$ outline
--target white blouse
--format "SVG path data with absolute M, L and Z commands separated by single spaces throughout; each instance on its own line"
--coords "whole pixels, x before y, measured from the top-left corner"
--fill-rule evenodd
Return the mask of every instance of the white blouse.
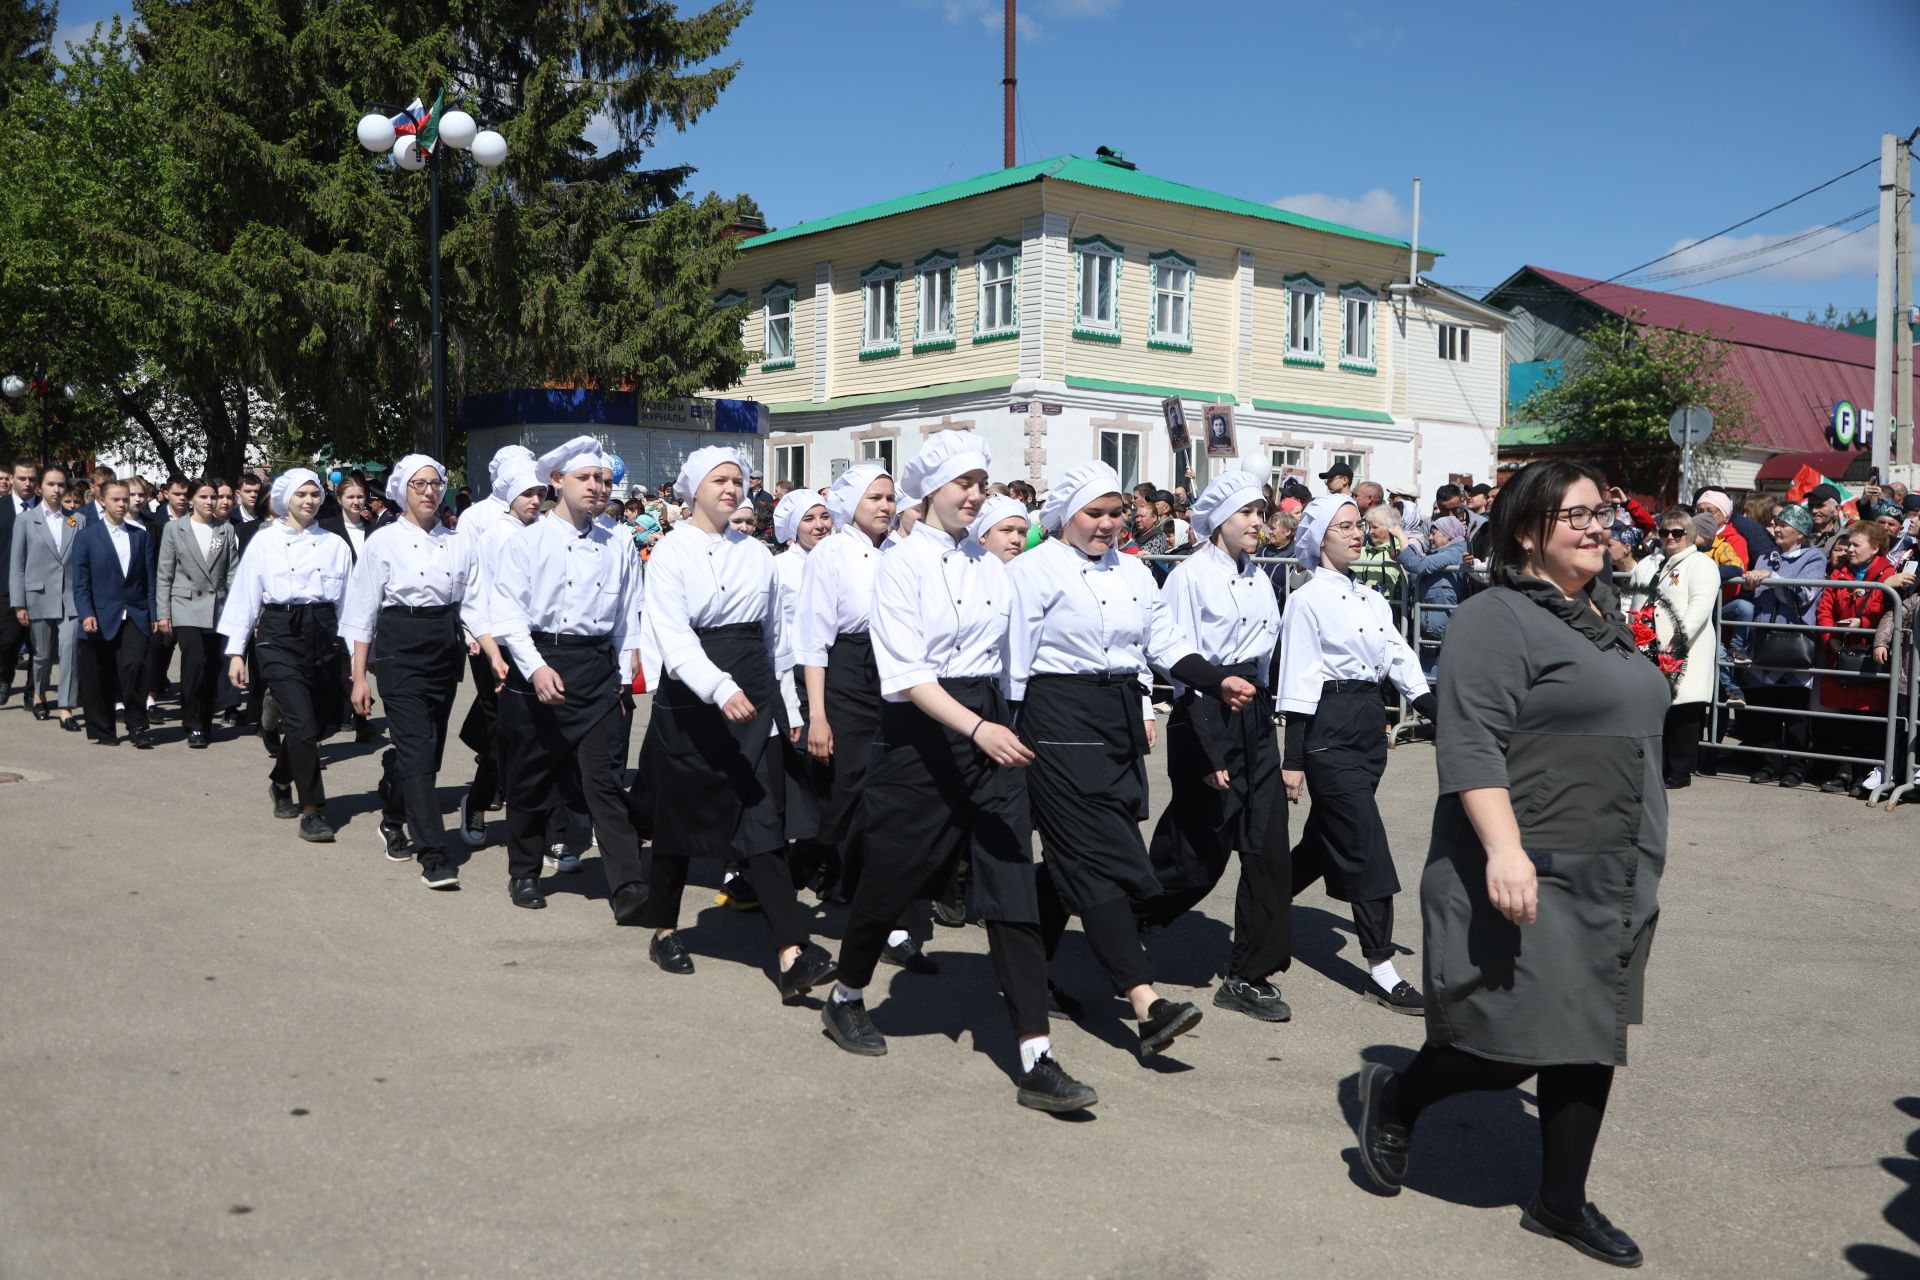
M 1136 670 L 1142 689 L 1143 720 L 1154 719 L 1151 697 L 1152 674 L 1147 655 L 1156 630 L 1165 628 L 1165 605 L 1149 568 L 1135 557 L 1112 549 L 1093 560 L 1056 537 L 1016 557 L 1007 568 L 1011 591 L 1007 668 L 1008 697 L 1023 701 L 1030 676 L 1045 674 L 1082 674 Z
M 762 542 L 731 529 L 712 535 L 685 520 L 656 543 L 647 568 L 649 605 L 641 621 L 639 647 L 647 689 L 658 691 L 662 677 L 670 674 L 708 703 L 722 707 L 740 688 L 735 679 L 707 656 L 696 630 L 736 624 L 762 623 L 777 677 L 793 666 L 776 604 L 774 556 Z
M 871 631 L 883 698 L 893 702 L 908 702 L 907 689 L 943 678 L 1004 677 L 1011 592 L 1005 564 L 971 539 L 958 543 L 923 519 L 897 547 L 881 558 L 872 608 Z
M 303 532 L 278 519 L 253 534 L 247 553 L 239 559 L 216 630 L 227 637 L 226 654 L 242 654 L 265 604 L 330 603 L 342 607 L 353 559 L 346 543 L 313 524 Z
M 427 607 L 460 603 L 474 584 L 473 541 L 459 538 L 441 525 L 427 532 L 406 518 L 377 530 L 367 541 L 351 573 L 340 618 L 339 635 L 347 643 L 373 643 L 380 610 L 390 606 Z
M 1290 594 L 1281 629 L 1278 707 L 1282 713 L 1308 715 L 1316 713 L 1323 683 L 1330 680 L 1391 680 L 1409 701 L 1430 691 L 1415 655 L 1394 624 L 1390 605 L 1380 593 L 1324 566 L 1315 569 L 1310 579 Z
M 883 551 L 866 534 L 850 526 L 820 541 L 808 558 L 803 571 L 794 620 L 792 645 L 796 664 L 824 668 L 828 663 L 828 650 L 839 635 L 868 632 L 874 585 Z
M 563 516 L 550 512 L 504 540 L 489 606 L 491 633 L 528 680 L 545 662 L 532 638 L 533 632 L 581 636 L 609 636 L 618 655 L 632 647 L 642 601 L 640 566 L 630 540 L 616 538 L 593 522 L 582 532 Z
M 804 568 L 810 552 L 795 543 L 773 557 L 774 575 L 774 611 L 785 634 L 791 635 Z M 788 709 L 790 725 L 801 725 L 803 718 L 793 673 L 790 667 L 780 674 L 782 696 Z
M 488 499 L 493 505 L 482 514 L 480 502 L 475 503 L 462 518 L 455 536 L 458 541 L 466 544 L 473 563 L 473 577 L 462 600 L 462 625 L 474 638 L 493 635 L 493 596 L 499 576 L 500 560 L 508 540 L 532 525 L 522 523 L 506 506 Z
M 1164 586 L 1168 627 L 1164 636 L 1157 636 L 1152 658 L 1157 665 L 1170 671 L 1175 662 L 1193 653 L 1219 666 L 1255 663 L 1254 684 L 1264 688 L 1280 631 L 1280 611 L 1270 578 L 1249 560 L 1245 565 L 1209 541 L 1173 568 Z M 1175 680 L 1176 697 L 1185 692 L 1185 686 Z

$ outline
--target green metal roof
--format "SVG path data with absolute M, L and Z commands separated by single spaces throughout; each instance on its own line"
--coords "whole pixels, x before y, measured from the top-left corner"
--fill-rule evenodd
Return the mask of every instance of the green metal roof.
M 1254 201 L 1190 186 L 1103 161 L 1070 154 L 1008 168 L 848 211 L 796 224 L 747 239 L 740 246 L 747 250 L 943 204 L 1041 180 L 1061 181 L 1134 196 L 1248 217 L 1404 249 L 1409 242 L 1297 213 Z M 1440 256 L 1440 252 L 1422 245 L 1422 252 Z

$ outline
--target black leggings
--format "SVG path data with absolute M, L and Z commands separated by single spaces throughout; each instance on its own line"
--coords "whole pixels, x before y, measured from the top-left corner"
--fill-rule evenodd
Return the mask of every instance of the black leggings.
M 805 911 L 799 906 L 784 857 L 773 851 L 744 859 L 742 871 L 760 901 L 762 911 L 776 947 L 805 946 L 810 940 L 809 922 Z M 677 926 L 690 863 L 688 859 L 662 855 L 656 851 L 650 861 L 648 880 L 649 898 L 641 910 L 639 924 L 656 929 L 673 929 Z
M 1384 1101 L 1387 1116 L 1411 1129 L 1424 1108 L 1461 1092 L 1513 1089 L 1535 1075 L 1542 1144 L 1541 1203 L 1549 1213 L 1562 1218 L 1578 1218 L 1587 1200 L 1586 1181 L 1615 1073 L 1613 1066 L 1587 1063 L 1540 1066 L 1491 1060 L 1450 1045 L 1427 1044 L 1409 1067 L 1392 1081 Z

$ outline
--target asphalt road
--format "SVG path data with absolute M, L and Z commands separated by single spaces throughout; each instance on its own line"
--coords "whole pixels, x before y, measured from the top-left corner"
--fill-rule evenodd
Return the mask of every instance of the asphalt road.
M 883 971 L 868 999 L 892 1053 L 857 1060 L 823 1038 L 814 1004 L 783 1008 L 772 986 L 764 925 L 689 891 L 694 977 L 665 976 L 646 961 L 644 932 L 613 927 L 595 858 L 537 914 L 511 907 L 498 843 L 474 853 L 457 894 L 436 894 L 380 855 L 371 809 L 378 749 L 338 740 L 325 750 L 339 844 L 307 846 L 269 812 L 263 751 L 251 738 L 188 753 L 171 723 L 157 752 L 98 748 L 29 719 L 15 702 L 0 713 L 1 804 L 9 888 L 0 898 L 0 1277 L 987 1276 L 1527 1277 L 1600 1275 L 1602 1267 L 1516 1225 L 1539 1168 L 1530 1094 L 1470 1095 L 1430 1112 L 1417 1135 L 1409 1188 L 1385 1200 L 1357 1181 L 1352 1131 L 1357 1063 L 1409 1059 L 1423 1025 L 1361 1001 L 1351 922 L 1315 890 L 1298 907 L 1299 962 L 1282 980 L 1295 1020 L 1264 1026 L 1206 1005 L 1225 946 L 1231 882 L 1194 917 L 1150 941 L 1156 980 L 1209 1012 L 1172 1055 L 1140 1065 L 1120 1003 L 1097 1000 L 1081 1025 L 1055 1024 L 1058 1057 L 1102 1094 L 1093 1118 L 1075 1122 L 1017 1109 L 1007 1072 L 1016 1057 L 978 929 L 934 931 L 938 978 Z M 1889 815 L 1831 797 L 1708 779 L 1679 794 L 1647 1015 L 1617 1086 L 1590 1186 L 1599 1205 L 1641 1241 L 1656 1276 L 1920 1276 L 1920 992 L 1909 972 L 1920 941 L 1916 808 Z M 1430 747 L 1395 750 L 1381 798 L 1405 884 L 1416 885 L 1435 788 Z M 1100 985 L 1082 939 L 1072 934 L 1061 952 L 1064 985 L 1090 998 Z M 470 765 L 456 745 L 441 795 L 452 812 Z M 1417 905 L 1402 896 L 1402 940 L 1417 949 Z

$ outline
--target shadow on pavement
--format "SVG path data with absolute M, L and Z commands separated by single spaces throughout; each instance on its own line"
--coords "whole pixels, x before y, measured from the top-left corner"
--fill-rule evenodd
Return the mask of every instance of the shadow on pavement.
M 1488 1208 L 1525 1204 L 1537 1188 L 1539 1176 L 1539 1134 L 1537 1122 L 1522 1106 L 1535 1100 L 1531 1091 L 1513 1090 L 1464 1093 L 1431 1106 L 1423 1113 L 1413 1138 L 1405 1188 L 1465 1207 Z M 1377 1044 L 1361 1051 L 1362 1062 L 1380 1062 L 1399 1072 L 1410 1064 L 1415 1052 L 1403 1046 Z M 1360 1116 L 1357 1070 L 1340 1081 L 1337 1100 L 1349 1127 L 1357 1132 Z M 1341 1153 L 1353 1182 L 1371 1194 L 1380 1195 L 1363 1171 L 1356 1146 L 1347 1146 Z
M 1904 1184 L 1883 1210 L 1884 1219 L 1910 1241 L 1920 1245 L 1920 1128 L 1908 1136 L 1905 1146 L 1910 1158 L 1890 1157 L 1880 1162 L 1885 1171 Z M 1920 1253 L 1872 1244 L 1854 1244 L 1844 1250 L 1845 1259 L 1868 1280 L 1906 1280 L 1920 1275 Z M 1907 1116 L 1920 1119 L 1920 1097 L 1906 1096 L 1896 1100 L 1894 1106 Z

